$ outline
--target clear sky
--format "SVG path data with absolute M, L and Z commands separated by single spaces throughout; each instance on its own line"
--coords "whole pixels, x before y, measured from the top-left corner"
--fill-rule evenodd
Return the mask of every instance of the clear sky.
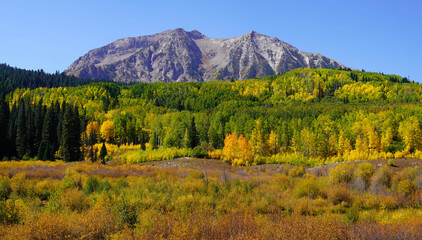
M 356 0 L 352 1 L 336 0 L 314 0 L 310 1 L 298 0 L 280 1 L 260 0 L 223 0 L 168 1 L 158 0 L 139 1 L 111 0 L 40 0 L 36 1 L 8 0 L 0 0 L 0 63 L 27 69 L 43 69 L 47 72 L 63 71 L 74 61 L 91 49 L 99 47 L 121 38 L 152 34 L 181 27 L 187 30 L 198 30 L 209 37 L 218 38 L 229 38 L 239 36 L 254 30 L 259 33 L 279 38 L 303 51 L 319 53 L 336 60 L 349 67 L 368 71 L 392 73 L 407 77 L 422 83 L 422 0 Z

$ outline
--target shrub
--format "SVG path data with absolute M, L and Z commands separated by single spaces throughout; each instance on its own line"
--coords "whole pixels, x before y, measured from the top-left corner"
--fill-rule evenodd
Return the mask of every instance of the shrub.
M 322 187 L 320 183 L 314 178 L 304 178 L 299 181 L 295 186 L 293 190 L 293 195 L 298 198 L 307 197 L 311 198 L 315 198 L 322 195 Z
M 90 176 L 86 181 L 85 186 L 84 184 L 83 190 L 84 194 L 88 194 L 87 195 L 101 190 L 100 182 L 96 177 Z
M 195 146 L 197 147 L 193 148 L 192 153 L 192 157 L 204 158 L 205 157 L 209 154 L 207 152 L 203 147 L 199 146 Z
M 115 206 L 115 211 L 117 216 L 120 220 L 123 223 L 127 224 L 131 227 L 134 227 L 135 223 L 136 223 L 138 218 L 137 211 L 137 206 L 133 204 L 131 204 L 123 195 L 119 197 Z
M 0 204 L 0 223 L 12 224 L 16 224 L 19 223 L 22 217 L 21 215 L 22 213 L 22 209 L 21 211 L 20 204 L 21 200 L 17 200 L 9 199 L 6 201 L 1 201 Z
M 417 178 L 418 172 L 419 171 L 415 168 L 407 167 L 400 172 L 399 177 L 403 180 L 408 180 L 413 181 Z
M 349 190 L 345 184 L 341 184 L 341 185 L 335 187 L 329 190 L 327 194 L 329 200 L 334 204 L 339 204 L 343 202 L 348 203 L 346 204 L 351 204 L 352 202 L 353 195 L 351 191 Z
M 373 178 L 373 182 L 382 186 L 389 188 L 391 187 L 391 185 L 393 174 L 392 170 L 386 165 L 384 165 L 384 166 L 378 169 L 375 174 Z
M 386 195 L 379 195 L 378 197 L 379 201 L 379 205 L 380 209 L 385 210 L 391 210 L 396 209 L 399 207 L 399 203 L 394 197 Z
M 412 181 L 405 179 L 407 180 L 403 180 L 398 183 L 398 191 L 402 194 L 407 197 L 411 196 L 416 190 L 416 184 Z
M 56 180 L 48 179 L 39 182 L 35 184 L 34 189 L 35 194 L 42 200 L 47 200 L 53 192 L 57 190 L 60 183 L 60 181 Z
M 12 191 L 12 189 L 10 185 L 10 180 L 6 177 L 0 175 L 0 201 L 7 200 Z
M 80 191 L 76 189 L 67 189 L 61 194 L 60 199 L 61 206 L 65 208 L 67 207 L 68 208 L 72 211 L 76 211 L 80 213 L 81 212 L 89 207 L 89 204 L 84 196 L 84 194 Z
M 350 164 L 343 163 L 338 165 L 333 169 L 330 172 L 329 176 L 331 183 L 335 184 L 340 183 L 350 183 L 353 179 L 354 170 L 354 166 Z
M 366 162 L 359 164 L 357 170 L 357 176 L 360 177 L 365 183 L 367 188 L 369 186 L 370 180 L 374 173 L 375 173 L 375 169 L 372 164 L 368 163 L 369 162 Z
M 303 166 L 301 165 L 302 166 L 297 166 L 292 168 L 288 171 L 288 175 L 292 177 L 299 177 L 303 176 L 303 175 L 305 172 L 305 170 Z
M 19 195 L 25 195 L 27 190 L 26 183 L 25 178 L 26 180 L 26 175 L 24 172 L 14 175 L 11 179 L 11 187 L 14 192 Z

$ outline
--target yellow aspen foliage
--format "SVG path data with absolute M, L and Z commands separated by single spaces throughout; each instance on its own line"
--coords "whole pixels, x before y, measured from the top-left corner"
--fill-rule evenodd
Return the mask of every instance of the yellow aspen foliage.
M 86 130 L 87 137 L 90 138 L 92 134 L 95 134 L 96 137 L 98 137 L 100 133 L 100 128 L 99 124 L 95 121 L 91 122 L 87 125 Z
M 337 150 L 338 156 L 341 156 L 351 151 L 352 149 L 350 142 L 350 141 L 346 136 L 345 138 L 344 133 L 342 130 L 339 135 L 338 146 Z
M 315 153 L 316 149 L 315 142 L 315 134 L 307 129 L 306 128 L 302 130 L 300 136 L 301 134 L 302 142 L 302 151 L 304 155 L 308 157 L 316 155 Z
M 378 136 L 378 135 L 373 128 L 370 128 L 368 134 L 368 148 L 369 152 L 379 152 L 380 146 L 380 140 Z
M 412 153 L 416 150 L 421 150 L 421 139 L 422 135 L 418 119 L 413 116 L 400 123 L 399 129 L 399 134 L 406 144 L 406 147 L 403 152 L 408 153 Z
M 232 160 L 236 158 L 236 152 L 239 152 L 238 145 L 238 140 L 236 132 L 233 132 L 233 134 L 227 134 L 224 141 L 223 156 L 223 161 L 225 161 L 231 163 Z
M 254 156 L 252 147 L 250 143 L 250 142 L 247 141 L 243 135 L 240 135 L 238 141 L 239 146 L 241 151 L 240 152 L 240 158 L 244 164 L 237 164 L 240 165 L 252 165 L 254 160 Z
M 255 127 L 251 135 L 250 141 L 252 145 L 254 152 L 255 155 L 263 155 L 264 153 L 265 143 L 263 137 L 262 131 L 261 120 L 259 119 L 257 119 L 255 123 Z
M 101 135 L 106 141 L 107 142 L 111 142 L 111 141 L 114 137 L 114 123 L 112 121 L 108 120 L 104 122 L 103 123 L 101 127 Z
M 393 128 L 389 127 L 381 138 L 380 151 L 385 151 L 387 147 L 391 145 L 393 138 L 393 134 L 392 129 Z
M 269 151 L 270 154 L 273 155 L 277 152 L 278 145 L 277 144 L 278 141 L 277 136 L 273 130 L 271 130 L 270 134 L 267 141 L 267 144 Z
M 233 132 L 233 134 L 227 134 L 224 141 L 223 156 L 223 161 L 231 163 L 233 165 L 250 165 L 254 164 L 253 159 L 254 161 L 254 154 L 253 149 L 250 143 L 251 142 L 247 142 L 243 135 L 237 136 L 236 132 Z
M 356 140 L 355 149 L 359 152 L 366 152 L 366 148 L 364 144 L 360 135 L 358 135 Z
M 329 139 L 328 144 L 329 142 L 329 155 L 331 156 L 335 156 L 337 153 L 337 145 L 338 143 L 335 135 L 333 134 L 332 134 Z

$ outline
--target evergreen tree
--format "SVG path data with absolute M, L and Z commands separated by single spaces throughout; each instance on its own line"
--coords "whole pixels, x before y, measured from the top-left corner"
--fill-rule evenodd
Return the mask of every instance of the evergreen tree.
M 40 159 L 47 160 L 53 160 L 54 158 L 54 154 L 57 148 L 57 119 L 54 108 L 53 107 L 49 107 L 45 115 L 43 123 L 43 127 L 41 137 L 41 142 L 38 149 L 38 156 Z
M 27 152 L 27 131 L 26 118 L 25 113 L 26 113 L 25 109 L 25 105 L 23 99 L 20 99 L 18 105 L 18 114 L 16 124 L 16 145 L 17 155 L 20 160 Z
M 16 104 L 13 104 L 9 116 L 9 123 L 8 135 L 8 140 L 10 148 L 8 151 L 9 156 L 16 156 L 16 129 L 17 121 L 16 123 L 18 112 L 18 110 Z
M 142 129 L 141 128 L 140 133 L 139 142 L 141 150 L 145 150 L 146 136 L 146 132 Z
M 0 149 L 0 159 L 1 159 L 8 154 L 9 144 L 8 138 L 7 137 L 8 133 L 9 121 L 9 107 L 7 103 L 5 102 L 4 95 L 1 95 L 0 98 Z
M 99 157 L 103 165 L 104 163 L 105 165 L 105 158 L 107 154 L 107 150 L 104 142 L 101 148 Z
M 190 125 L 188 129 L 188 134 L 189 142 L 188 147 L 192 149 L 200 144 L 199 142 L 199 138 L 197 130 L 196 131 L 195 119 L 196 118 L 192 117 Z
M 34 108 L 34 146 L 33 151 L 34 155 L 37 155 L 39 159 L 39 154 L 37 154 L 39 149 L 40 144 L 42 140 L 43 120 L 44 122 L 45 114 L 45 107 L 42 106 L 42 102 L 41 101 L 35 105 Z
M 26 123 L 27 132 L 26 133 L 26 150 L 27 154 L 31 157 L 35 156 L 35 152 L 34 148 L 35 146 L 34 141 L 35 143 L 34 134 L 35 131 L 34 126 L 34 114 L 33 107 L 28 103 L 24 105 L 26 105 L 25 109 Z
M 80 140 L 80 121 L 79 117 L 78 110 L 69 105 L 67 105 L 64 110 L 62 129 L 62 154 L 64 161 L 68 162 L 71 161 L 77 161 L 81 159 L 81 155 L 80 148 L 81 145 Z

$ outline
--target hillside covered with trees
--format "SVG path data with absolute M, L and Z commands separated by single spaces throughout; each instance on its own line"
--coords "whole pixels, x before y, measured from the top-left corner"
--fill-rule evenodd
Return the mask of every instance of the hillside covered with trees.
M 218 158 L 235 165 L 253 165 L 265 163 L 281 163 L 319 165 L 330 162 L 384 158 L 419 157 L 422 152 L 421 127 L 422 116 L 421 112 L 422 86 L 399 76 L 365 72 L 306 68 L 294 70 L 286 74 L 242 81 L 225 81 L 139 84 L 128 86 L 122 86 L 111 83 L 94 83 L 75 87 L 71 84 L 59 85 L 38 85 L 34 88 L 27 84 L 6 95 L 1 102 L 0 128 L 3 138 L 1 157 L 14 158 L 77 161 L 84 159 L 100 161 L 99 154 L 102 147 L 109 149 L 106 160 L 117 159 L 130 163 L 190 156 Z M 32 75 L 43 74 L 32 71 Z

